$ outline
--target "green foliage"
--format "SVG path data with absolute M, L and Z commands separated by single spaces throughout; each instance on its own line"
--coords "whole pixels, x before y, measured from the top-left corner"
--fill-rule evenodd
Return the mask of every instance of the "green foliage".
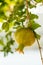
M 32 20 L 30 20 L 28 26 L 30 28 L 33 30 L 37 29 L 38 28 L 42 26 Z
M 30 3 L 30 2 L 29 0 L 28 5 L 30 9 L 36 7 L 36 5 Z
M 4 22 L 2 25 L 2 29 L 6 31 L 6 33 L 9 29 L 9 23 L 8 22 Z
M 0 2 L 4 2 L 4 0 L 0 0 Z
M 10 39 L 12 40 L 8 41 L 6 45 L 4 46 L 2 51 L 4 51 L 4 56 L 6 56 L 9 52 L 13 53 L 11 47 L 12 44 L 13 46 L 14 40 Z
M 18 22 L 14 22 L 14 25 L 20 25 L 20 23 Z
M 33 30 L 35 37 L 35 38 L 40 40 L 40 38 L 41 36 L 34 31 Z
M 34 0 L 38 3 L 42 2 L 42 0 Z
M 30 20 L 37 19 L 38 19 L 38 16 L 35 14 L 30 13 L 29 16 L 30 16 Z
M 0 45 L 4 46 L 2 45 L 4 45 L 3 40 L 0 39 Z

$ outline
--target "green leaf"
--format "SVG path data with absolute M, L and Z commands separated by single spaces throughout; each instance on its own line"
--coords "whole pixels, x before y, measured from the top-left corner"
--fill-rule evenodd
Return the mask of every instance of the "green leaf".
M 21 26 L 17 26 L 15 27 L 14 25 L 13 29 L 21 29 L 23 27 Z
M 16 25 L 20 25 L 20 22 L 14 22 L 14 27 Z
M 30 20 L 37 19 L 38 19 L 38 16 L 35 14 L 30 13 L 29 16 L 30 16 Z
M 41 36 L 35 32 L 34 31 L 35 37 L 36 38 L 40 40 L 40 38 Z
M 42 0 L 33 0 L 36 1 L 38 3 L 42 2 Z
M 0 19 L 6 20 L 7 17 L 6 16 L 3 10 L 0 9 Z
M 30 9 L 34 7 L 36 7 L 36 5 L 34 5 L 29 2 L 28 3 Z
M 32 20 L 31 20 L 28 25 L 28 27 L 29 27 L 33 30 L 37 29 L 37 28 L 41 27 L 41 25 L 37 23 Z
M 8 22 L 4 22 L 2 25 L 2 29 L 6 31 L 6 33 L 9 29 L 9 23 Z
M 4 2 L 4 0 L 0 0 L 0 2 Z
M 38 34 L 36 34 L 36 38 L 39 39 L 40 39 L 41 36 Z
M 0 45 L 4 46 L 2 45 L 4 45 L 3 40 L 0 39 Z
M 12 39 L 9 41 L 8 41 L 7 45 L 9 46 L 14 44 L 15 41 Z
M 12 53 L 13 53 L 11 48 L 11 44 L 12 46 L 14 44 L 14 40 L 10 39 L 10 41 L 8 41 L 6 45 L 3 47 L 4 55 L 5 57 L 9 52 Z

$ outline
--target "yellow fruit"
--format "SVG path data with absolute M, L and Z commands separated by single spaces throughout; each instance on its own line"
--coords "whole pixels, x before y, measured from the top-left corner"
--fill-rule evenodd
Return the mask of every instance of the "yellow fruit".
M 24 47 L 28 46 L 32 46 L 30 45 L 34 44 L 35 40 L 35 37 L 33 31 L 28 28 L 22 28 L 18 30 L 17 30 L 14 35 L 15 39 L 15 40 L 19 45 L 18 49 L 16 50 L 22 51 Z M 20 48 L 21 46 L 21 50 Z M 22 47 L 23 47 L 23 48 L 22 49 Z

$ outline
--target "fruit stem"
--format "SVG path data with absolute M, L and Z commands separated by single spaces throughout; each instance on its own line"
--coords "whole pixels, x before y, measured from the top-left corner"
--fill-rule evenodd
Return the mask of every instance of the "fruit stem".
M 43 65 L 43 59 L 41 49 L 41 47 L 39 43 L 38 38 L 37 40 L 38 46 L 40 54 L 41 59 L 42 63 L 42 65 Z

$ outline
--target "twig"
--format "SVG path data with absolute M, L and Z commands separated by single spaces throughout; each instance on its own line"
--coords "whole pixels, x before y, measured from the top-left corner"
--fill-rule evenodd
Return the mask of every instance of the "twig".
M 27 21 L 29 19 L 29 15 L 28 6 L 28 0 L 26 0 L 26 9 Z
M 42 63 L 42 65 L 43 65 L 43 59 L 41 49 L 41 47 L 39 43 L 38 38 L 37 40 L 38 46 L 40 54 L 41 59 Z
M 29 10 L 28 0 L 25 1 L 26 9 L 26 27 L 28 27 L 28 23 L 30 18 L 29 12 L 28 8 Z

